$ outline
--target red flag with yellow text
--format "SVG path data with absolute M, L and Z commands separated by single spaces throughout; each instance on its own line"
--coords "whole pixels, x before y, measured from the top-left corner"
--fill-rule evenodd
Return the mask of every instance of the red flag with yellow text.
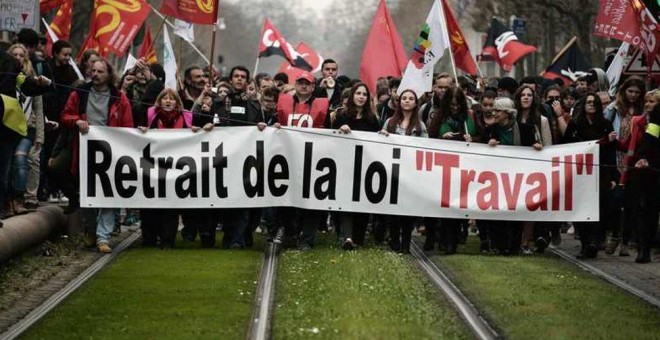
M 159 10 L 165 15 L 174 17 L 191 23 L 211 25 L 215 24 L 217 17 L 219 0 L 164 0 Z
M 442 0 L 447 27 L 448 37 L 449 35 L 452 50 L 454 58 L 455 66 L 467 73 L 473 75 L 477 74 L 477 67 L 474 59 L 471 54 L 464 36 L 453 14 L 453 12 L 446 0 Z
M 95 0 L 95 8 L 92 14 L 92 18 L 95 28 L 89 32 L 94 32 L 94 38 L 97 42 L 98 46 L 102 46 L 116 55 L 122 56 L 129 47 L 149 13 L 150 9 L 149 5 L 143 0 L 133 0 L 129 2 L 121 2 L 113 0 Z

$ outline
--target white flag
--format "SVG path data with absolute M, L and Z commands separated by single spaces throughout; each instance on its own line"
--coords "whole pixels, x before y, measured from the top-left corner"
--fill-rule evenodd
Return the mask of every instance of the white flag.
M 175 19 L 174 28 L 174 34 L 180 37 L 186 41 L 191 43 L 194 42 L 194 33 L 193 24 L 182 20 Z
M 127 55 L 127 58 L 123 73 L 121 74 L 124 74 L 136 65 L 138 60 L 129 52 Z
M 177 66 L 174 53 L 170 39 L 167 27 L 163 27 L 164 46 L 163 51 L 163 65 L 165 72 L 166 77 L 165 84 L 165 88 L 177 89 L 177 81 L 176 77 L 177 73 Z
M 609 92 L 608 90 L 610 96 L 615 96 L 616 92 L 620 78 L 625 62 L 626 58 L 628 54 L 629 47 L 629 43 L 623 42 L 620 47 L 611 63 L 606 72 L 607 77 L 610 85 Z
M 412 90 L 419 96 L 432 90 L 433 74 L 433 70 L 434 66 L 443 55 L 449 46 L 449 42 L 443 9 L 440 0 L 435 0 L 432 8 L 427 18 L 424 26 L 415 44 L 411 58 L 409 61 L 398 90 L 399 94 L 408 89 Z
M 54 43 L 58 41 L 60 39 L 59 38 L 56 34 L 51 28 L 46 21 L 42 17 L 42 21 L 46 28 L 50 37 L 51 37 L 51 41 Z M 69 63 L 72 67 L 80 80 L 84 80 L 85 79 L 78 67 L 73 58 L 69 58 Z

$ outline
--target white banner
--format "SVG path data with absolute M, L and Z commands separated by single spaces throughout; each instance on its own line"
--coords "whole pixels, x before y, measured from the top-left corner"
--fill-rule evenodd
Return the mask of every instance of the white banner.
M 18 32 L 23 28 L 28 28 L 39 32 L 39 19 L 40 15 L 39 8 L 39 0 L 0 0 L 0 31 L 9 31 Z
M 93 125 L 87 135 L 81 136 L 80 153 L 81 207 L 218 208 L 292 206 L 310 209 L 418 216 L 486 219 L 548 221 L 598 221 L 598 145 L 594 142 L 553 146 L 537 152 L 530 147 L 491 146 L 413 137 L 354 132 L 346 136 L 333 130 L 269 128 L 261 132 L 255 127 L 231 127 L 193 133 L 189 130 L 153 130 L 143 134 L 138 129 L 97 127 Z

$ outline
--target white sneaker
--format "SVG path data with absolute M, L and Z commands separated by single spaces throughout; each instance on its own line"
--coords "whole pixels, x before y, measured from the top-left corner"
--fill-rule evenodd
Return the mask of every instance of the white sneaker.
M 572 234 L 571 235 L 575 233 L 575 230 L 573 226 L 571 226 L 567 231 L 566 233 L 568 234 Z
M 65 204 L 69 203 L 69 199 L 65 196 L 61 194 L 59 200 L 59 202 Z
M 57 194 L 52 194 L 54 195 L 50 195 L 48 201 L 50 203 L 56 204 L 60 202 L 59 198 Z

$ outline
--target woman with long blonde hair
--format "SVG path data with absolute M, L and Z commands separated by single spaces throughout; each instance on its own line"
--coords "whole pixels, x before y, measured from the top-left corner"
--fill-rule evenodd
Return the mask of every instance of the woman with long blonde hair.
M 30 97 L 23 94 L 17 88 L 17 94 L 27 121 L 27 136 L 23 137 L 16 148 L 13 155 L 10 180 L 12 192 L 10 199 L 5 200 L 5 205 L 4 209 L 7 217 L 16 214 L 23 214 L 29 212 L 24 206 L 26 191 L 31 199 L 34 208 L 37 204 L 36 194 L 39 184 L 39 154 L 44 141 L 44 122 L 43 105 L 41 96 Z M 13 44 L 8 50 L 9 54 L 21 64 L 21 74 L 18 78 L 36 75 L 30 60 L 27 48 L 21 44 Z

